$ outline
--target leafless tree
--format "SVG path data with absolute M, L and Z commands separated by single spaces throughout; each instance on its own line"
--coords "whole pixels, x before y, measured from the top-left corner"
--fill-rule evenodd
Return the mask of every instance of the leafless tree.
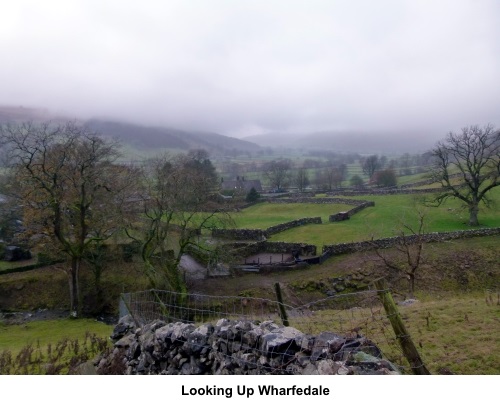
M 129 177 L 126 167 L 120 167 L 113 164 L 119 155 L 117 144 L 104 139 L 94 132 L 71 122 L 59 125 L 24 123 L 17 125 L 5 125 L 0 128 L 0 137 L 2 144 L 9 150 L 11 178 L 9 193 L 10 197 L 15 198 L 22 210 L 27 234 L 35 234 L 43 240 L 49 240 L 48 244 L 71 260 L 71 267 L 67 270 L 70 290 L 70 310 L 73 317 L 80 316 L 80 297 L 79 274 L 82 261 L 87 251 L 98 241 L 108 238 L 120 229 L 121 224 L 120 203 L 124 201 Z
M 478 215 L 480 202 L 489 205 L 488 191 L 500 185 L 500 131 L 494 129 L 492 125 L 481 127 L 474 125 L 462 129 L 461 133 L 457 134 L 452 132 L 448 134 L 444 141 L 438 143 L 432 152 L 435 161 L 431 176 L 442 185 L 441 191 L 433 198 L 432 202 L 440 204 L 450 197 L 459 199 L 467 206 L 469 213 L 469 226 L 479 226 Z
M 408 282 L 408 288 L 410 297 L 414 297 L 416 273 L 421 266 L 423 261 L 423 253 L 425 242 L 424 231 L 425 233 L 425 212 L 417 209 L 417 216 L 418 220 L 416 226 L 412 225 L 410 221 L 406 220 L 401 220 L 400 228 L 396 235 L 397 239 L 395 248 L 399 254 L 394 257 L 383 253 L 377 243 L 372 241 L 376 254 L 383 263 L 387 270 L 393 275 L 397 277 L 404 275 Z
M 332 167 L 327 167 L 317 173 L 317 183 L 320 184 L 327 189 L 331 191 L 335 187 L 340 187 L 342 182 L 343 178 L 342 170 L 338 167 L 330 166 Z
M 139 243 L 141 257 L 144 264 L 144 270 L 152 285 L 157 288 L 165 288 L 184 293 L 188 288 L 179 267 L 182 256 L 191 248 L 206 249 L 199 239 L 204 229 L 223 226 L 223 222 L 229 218 L 228 214 L 214 198 L 219 186 L 218 177 L 207 155 L 200 152 L 171 157 L 165 154 L 152 159 L 143 167 L 141 178 L 141 198 L 143 202 L 140 220 L 132 222 L 127 230 L 129 237 Z
M 294 182 L 297 187 L 299 191 L 303 191 L 309 184 L 309 179 L 306 168 L 299 168 L 296 173 L 294 177 Z
M 264 167 L 264 175 L 268 180 L 271 187 L 280 190 L 288 186 L 290 179 L 290 175 L 291 163 L 287 158 L 282 160 L 274 160 L 267 163 Z
M 370 178 L 372 177 L 376 170 L 377 171 L 380 167 L 381 169 L 381 163 L 378 156 L 376 155 L 372 155 L 363 159 L 362 164 L 362 170 L 364 174 L 365 174 Z

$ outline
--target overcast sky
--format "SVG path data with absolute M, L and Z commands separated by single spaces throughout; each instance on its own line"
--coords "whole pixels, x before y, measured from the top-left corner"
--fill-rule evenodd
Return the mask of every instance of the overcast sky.
M 260 0 L 166 0 L 160 1 L 140 0 L 4 0 L 0 12 L 0 105 L 22 105 L 28 107 L 42 107 L 80 117 L 111 117 L 144 124 L 213 131 L 232 136 L 242 136 L 270 132 L 300 132 L 330 130 L 378 130 L 397 131 L 409 128 L 427 133 L 444 134 L 470 124 L 500 124 L 500 2 L 496 0 L 332 0 L 326 1 Z

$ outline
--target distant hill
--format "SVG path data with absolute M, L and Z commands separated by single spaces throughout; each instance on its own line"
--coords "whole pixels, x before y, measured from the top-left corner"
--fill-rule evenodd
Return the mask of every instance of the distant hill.
M 222 152 L 236 149 L 242 151 L 255 151 L 260 149 L 259 146 L 251 142 L 230 137 L 210 132 L 186 131 L 172 128 L 160 127 L 151 127 L 119 122 L 99 120 L 94 119 L 84 122 L 87 126 L 107 136 L 114 137 L 139 149 L 149 149 L 168 148 L 184 150 L 203 148 L 212 153 Z
M 436 141 L 431 135 L 419 133 L 411 130 L 397 132 L 379 132 L 375 131 L 371 132 L 353 131 L 330 131 L 310 133 L 294 134 L 272 133 L 249 136 L 242 139 L 256 143 L 262 147 L 281 148 L 293 148 L 314 150 L 315 149 L 326 149 L 341 152 L 352 152 L 365 154 L 378 153 L 384 154 L 391 153 L 421 153 L 433 147 Z
M 38 121 L 49 120 L 55 119 L 55 116 L 50 114 L 47 110 L 41 109 L 30 108 L 19 106 L 16 107 L 12 106 L 0 106 L 0 123 L 28 121 Z
M 103 119 L 93 119 L 82 122 L 93 129 L 105 135 L 116 138 L 138 150 L 148 151 L 166 148 L 184 151 L 201 148 L 206 149 L 211 155 L 217 155 L 236 150 L 242 152 L 253 152 L 263 148 L 290 148 L 304 150 L 332 150 L 338 152 L 349 152 L 365 154 L 380 154 L 421 153 L 428 150 L 434 146 L 437 140 L 441 139 L 442 134 L 429 134 L 410 129 L 398 131 L 385 132 L 379 131 L 327 131 L 321 132 L 288 134 L 284 133 L 271 133 L 255 135 L 239 139 L 226 136 L 211 132 L 191 131 L 165 127 L 153 127 L 113 120 Z M 6 106 L 0 106 L 0 123 L 27 121 L 25 120 L 62 122 L 73 119 L 51 113 L 46 110 L 22 107 Z
M 261 148 L 254 143 L 210 132 L 188 131 L 163 127 L 151 127 L 116 121 L 95 119 L 80 122 L 90 128 L 106 136 L 117 138 L 123 143 L 141 150 L 174 149 L 186 151 L 190 149 L 205 149 L 212 154 L 218 154 L 234 150 L 245 152 L 257 151 Z M 0 123 L 28 121 L 40 122 L 44 121 L 63 122 L 72 119 L 49 113 L 47 110 L 21 107 L 0 106 Z

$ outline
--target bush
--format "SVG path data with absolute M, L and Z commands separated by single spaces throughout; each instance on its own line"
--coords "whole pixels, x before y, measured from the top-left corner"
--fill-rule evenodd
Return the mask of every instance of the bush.
M 247 195 L 246 198 L 247 203 L 248 202 L 253 202 L 257 201 L 260 197 L 260 195 L 253 186 Z
M 395 172 L 391 169 L 385 169 L 387 170 L 383 170 L 375 172 L 373 176 L 372 180 L 377 186 L 382 187 L 393 187 L 397 185 L 397 180 Z
M 356 187 L 362 187 L 364 183 L 363 179 L 358 175 L 353 175 L 350 180 L 350 182 L 351 186 Z

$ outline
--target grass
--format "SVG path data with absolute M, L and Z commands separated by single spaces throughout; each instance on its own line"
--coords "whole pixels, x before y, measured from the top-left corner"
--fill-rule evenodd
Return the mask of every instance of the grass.
M 111 333 L 112 327 L 95 321 L 83 319 L 73 320 L 66 319 L 62 320 L 35 321 L 17 325 L 0 325 L 0 374 L 68 374 L 78 373 L 77 369 L 79 365 L 92 359 L 109 348 L 110 344 L 108 337 Z
M 73 339 L 82 338 L 88 332 L 94 333 L 98 336 L 106 338 L 111 334 L 113 327 L 91 319 L 62 319 L 58 320 L 34 321 L 16 325 L 0 325 L 0 351 L 7 349 L 11 351 L 13 355 L 17 355 L 22 348 L 29 344 L 33 345 L 40 344 L 40 346 L 45 347 L 49 344 L 53 344 L 64 339 Z
M 265 229 L 271 226 L 307 217 L 321 217 L 323 222 L 327 222 L 330 215 L 343 211 L 350 210 L 352 206 L 341 204 L 317 204 L 309 203 L 305 204 L 293 203 L 281 204 L 261 203 L 252 206 L 232 216 L 237 228 L 256 229 Z
M 488 375 L 500 373 L 500 324 L 500 305 L 497 295 L 476 294 L 457 295 L 440 299 L 426 297 L 409 306 L 400 306 L 399 310 L 404 320 L 405 325 L 424 362 L 432 374 L 449 373 L 471 375 L 475 374 Z M 381 306 L 374 306 L 368 309 L 357 308 L 343 311 L 325 310 L 316 311 L 307 318 L 291 319 L 291 325 L 313 334 L 328 330 L 334 331 L 355 329 L 375 342 L 390 360 L 399 365 L 408 366 L 395 339 L 391 327 Z
M 345 243 L 370 239 L 371 237 L 380 238 L 394 236 L 396 231 L 400 228 L 402 222 L 415 226 L 417 225 L 417 217 L 415 213 L 418 208 L 426 211 L 426 232 L 445 232 L 470 229 L 467 224 L 468 218 L 468 212 L 462 208 L 459 202 L 451 199 L 439 207 L 426 207 L 421 204 L 421 196 L 405 195 L 391 195 L 389 196 L 367 196 L 359 199 L 375 201 L 375 207 L 370 207 L 354 215 L 347 221 L 331 223 L 327 222 L 316 225 L 308 225 L 297 228 L 291 229 L 271 237 L 271 241 L 301 242 L 315 245 L 319 247 L 330 244 Z M 500 207 L 489 208 L 481 204 L 479 215 L 480 224 L 485 227 L 500 227 Z M 303 215 L 305 212 L 312 213 L 304 208 Z M 494 190 L 499 194 L 499 190 Z
M 6 261 L 0 260 L 0 271 L 6 270 L 10 270 L 11 269 L 25 266 L 36 263 L 38 259 L 32 258 L 34 259 L 15 261 Z
M 500 374 L 500 368 L 500 306 L 495 296 L 489 295 L 467 295 L 455 297 L 450 297 L 440 301 L 424 301 L 412 306 L 402 308 L 401 312 L 406 317 L 409 331 L 420 350 L 425 361 L 430 369 L 436 372 L 443 368 L 459 374 Z

